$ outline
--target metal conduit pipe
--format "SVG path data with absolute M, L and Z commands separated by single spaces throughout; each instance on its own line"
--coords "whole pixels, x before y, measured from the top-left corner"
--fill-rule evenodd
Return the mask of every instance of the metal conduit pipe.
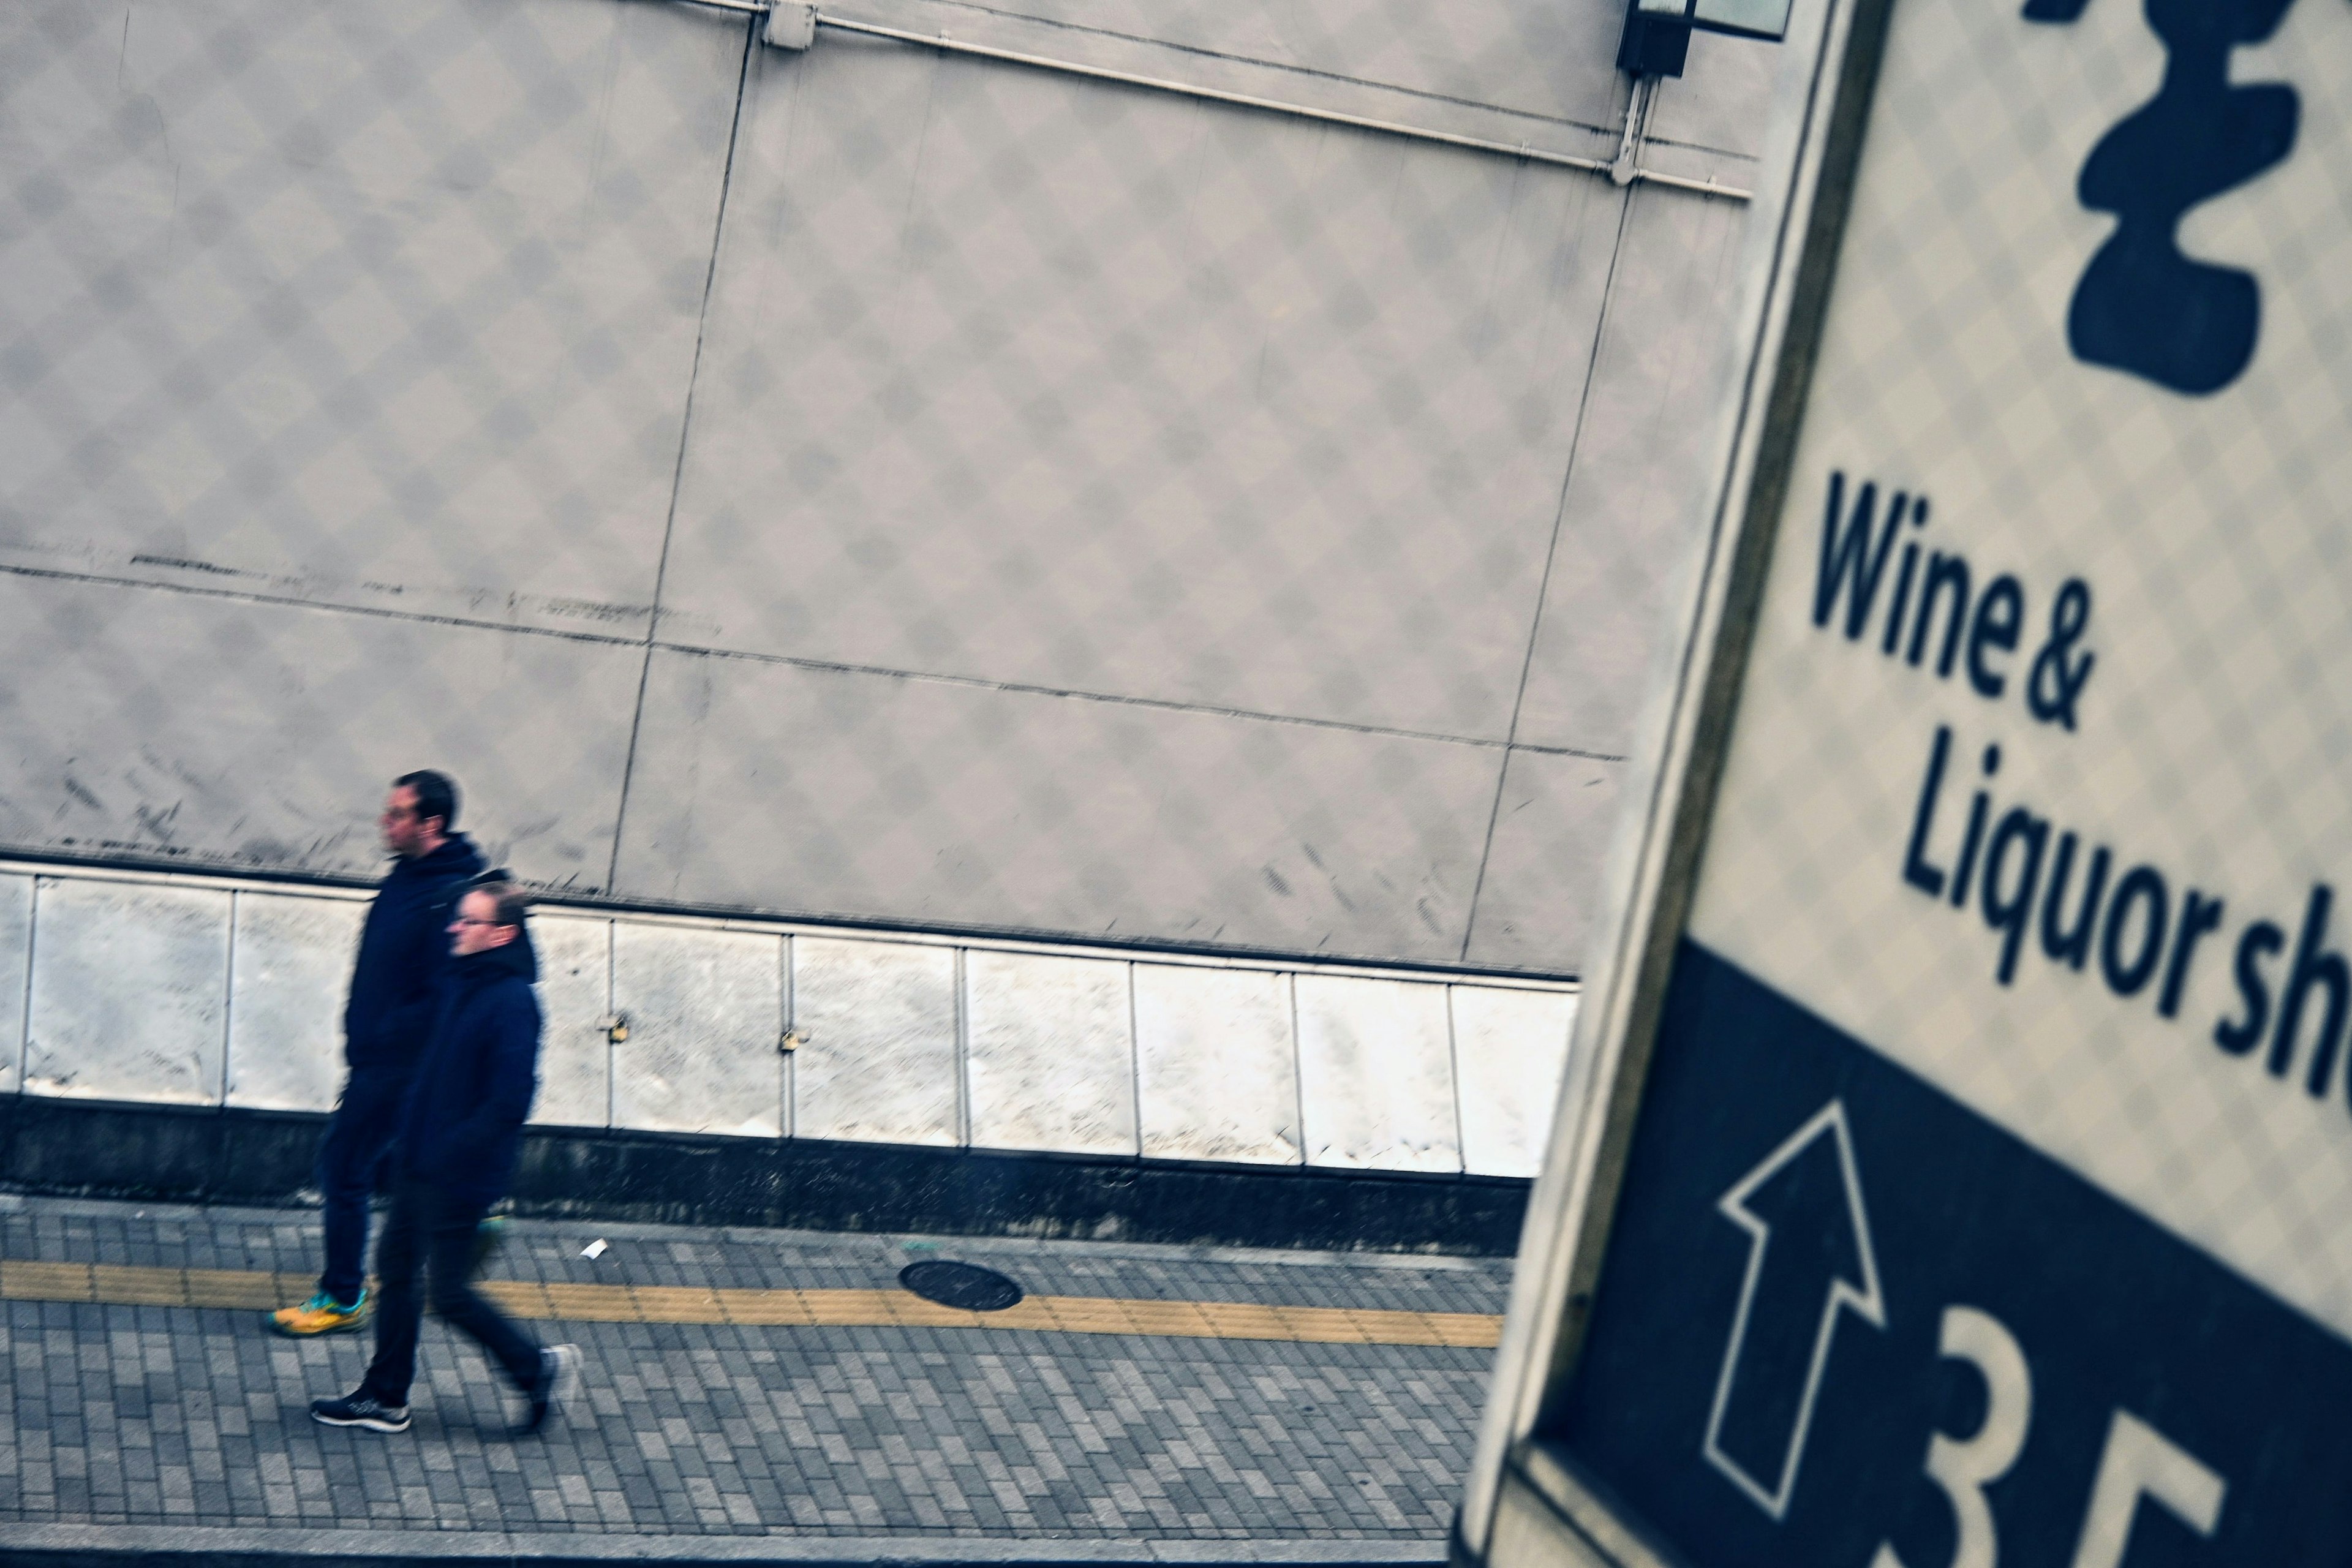
M 1638 76 L 1633 80 L 1626 109 L 1619 152 L 1610 170 L 1612 182 L 1622 186 L 1632 183 L 1644 174 L 1638 165 L 1638 158 L 1654 91 L 1655 77 Z
M 1748 190 L 1633 166 L 1632 157 L 1638 146 L 1649 98 L 1646 80 L 1638 81 L 1628 107 L 1622 146 L 1616 161 L 1588 158 L 1520 144 L 1476 137 L 1018 51 L 869 23 L 807 7 L 811 26 L 889 39 L 920 47 L 1108 81 L 1423 142 L 1494 153 L 1610 176 L 1616 184 L 1646 183 L 1743 202 L 1753 198 Z M 682 0 L 687 4 L 742 14 L 771 16 L 796 6 L 751 4 L 742 0 Z

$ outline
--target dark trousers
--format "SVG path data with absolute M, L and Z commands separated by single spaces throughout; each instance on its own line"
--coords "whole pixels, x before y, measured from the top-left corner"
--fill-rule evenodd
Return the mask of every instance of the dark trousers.
M 412 1178 L 397 1183 L 375 1257 L 381 1293 L 376 1313 L 376 1349 L 362 1389 L 386 1405 L 405 1406 L 414 1378 L 425 1296 L 419 1290 L 419 1273 L 428 1276 L 435 1313 L 475 1340 L 520 1391 L 534 1389 L 541 1373 L 541 1347 L 473 1289 L 469 1284 L 476 1232 L 488 1205 Z
M 357 1300 L 362 1288 L 372 1201 L 388 1148 L 396 1131 L 410 1077 L 406 1069 L 353 1068 L 321 1142 L 317 1163 L 317 1180 L 323 1198 L 324 1268 L 319 1282 L 320 1291 L 347 1304 Z

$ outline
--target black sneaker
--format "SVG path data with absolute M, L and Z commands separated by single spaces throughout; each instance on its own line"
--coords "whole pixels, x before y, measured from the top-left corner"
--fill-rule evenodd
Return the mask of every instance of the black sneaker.
M 538 1432 L 552 1415 L 560 1413 L 563 1405 L 572 1397 L 579 1378 L 582 1356 L 577 1347 L 567 1343 L 542 1350 L 540 1377 L 529 1394 L 529 1412 L 519 1432 L 528 1434 Z
M 380 1402 L 363 1389 L 343 1398 L 315 1400 L 310 1406 L 314 1420 L 321 1424 L 344 1427 L 361 1427 L 378 1432 L 396 1434 L 407 1430 L 412 1421 L 407 1406 L 390 1406 Z

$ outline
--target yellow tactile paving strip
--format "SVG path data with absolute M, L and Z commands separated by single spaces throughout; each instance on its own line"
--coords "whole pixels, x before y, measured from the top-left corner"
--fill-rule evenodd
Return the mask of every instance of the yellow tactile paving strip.
M 1502 1319 L 1493 1315 L 1107 1298 L 1031 1296 L 1005 1311 L 977 1313 L 947 1308 L 898 1290 L 731 1289 L 491 1280 L 481 1289 L 514 1316 L 529 1320 L 788 1327 L 837 1326 L 966 1328 L 1234 1340 L 1483 1348 L 1497 1344 Z M 0 1300 L 267 1310 L 300 1299 L 313 1284 L 308 1276 L 183 1268 L 0 1260 Z

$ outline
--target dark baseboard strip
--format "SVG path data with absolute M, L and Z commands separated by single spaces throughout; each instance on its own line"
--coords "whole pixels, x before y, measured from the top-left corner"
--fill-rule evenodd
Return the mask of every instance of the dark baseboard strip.
M 624 1561 L 689 1568 L 701 1564 L 774 1563 L 789 1568 L 870 1568 L 884 1563 L 913 1568 L 1437 1568 L 1446 1558 L 1443 1541 L 1248 1540 L 1244 1541 L 1028 1540 L 920 1537 L 614 1535 L 431 1531 L 0 1524 L 0 1556 L 15 1568 L 191 1568 L 197 1563 L 250 1568 L 314 1568 L 329 1563 L 383 1568 L 471 1568 L 499 1562 L 532 1568 L 596 1568 Z
M 590 1130 L 533 1129 L 526 1138 L 512 1203 L 524 1215 L 692 1225 L 737 1225 L 834 1231 L 1022 1237 L 1316 1250 L 1369 1250 L 1501 1257 L 1516 1249 L 1529 1184 L 1525 1180 L 975 1151 L 793 1139 L 723 1138 Z M 279 1206 L 304 1203 L 325 1118 L 315 1114 L 122 1104 L 20 1095 L 0 1097 L 0 1188 L 53 1195 Z

